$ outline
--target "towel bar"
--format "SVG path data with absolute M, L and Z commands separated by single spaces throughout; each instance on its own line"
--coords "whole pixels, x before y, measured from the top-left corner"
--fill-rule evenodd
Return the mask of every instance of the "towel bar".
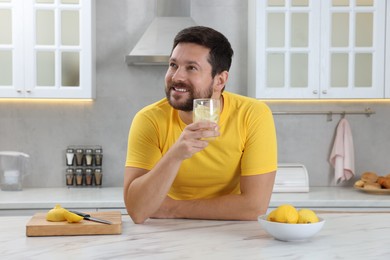
M 274 110 L 273 115 L 326 115 L 328 116 L 327 121 L 332 121 L 332 115 L 337 114 L 341 115 L 343 117 L 347 114 L 362 114 L 367 116 L 368 117 L 373 114 L 375 114 L 375 111 L 371 110 L 371 108 L 367 108 L 363 111 L 275 111 Z

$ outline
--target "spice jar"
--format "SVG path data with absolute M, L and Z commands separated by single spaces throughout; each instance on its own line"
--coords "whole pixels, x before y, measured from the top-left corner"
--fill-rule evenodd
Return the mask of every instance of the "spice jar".
M 76 158 L 76 164 L 77 166 L 81 166 L 83 165 L 84 151 L 85 150 L 78 148 L 80 149 L 76 149 L 76 154 L 75 152 Z
M 66 165 L 68 166 L 72 166 L 74 161 L 74 149 L 73 149 L 70 148 L 66 150 Z
M 85 170 L 85 185 L 90 186 L 92 185 L 92 181 L 93 177 L 92 169 L 88 168 L 86 169 Z
M 72 168 L 68 168 L 66 171 L 66 185 L 69 186 L 73 186 L 74 184 L 74 170 Z
M 95 165 L 98 166 L 102 166 L 103 153 L 102 149 L 98 148 L 100 149 L 95 149 Z
M 92 154 L 92 149 L 86 149 L 85 152 L 85 163 L 87 166 L 91 166 L 92 164 L 93 155 Z
M 79 168 L 77 169 L 76 170 L 76 177 L 75 175 L 76 181 L 76 186 L 82 186 L 84 183 L 83 169 Z
M 101 168 L 96 168 L 94 172 L 95 185 L 97 186 L 101 186 L 102 184 L 102 178 L 103 176 Z

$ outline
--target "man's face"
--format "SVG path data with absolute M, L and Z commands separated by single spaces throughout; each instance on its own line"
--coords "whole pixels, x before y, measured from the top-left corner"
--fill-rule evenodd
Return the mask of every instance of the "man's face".
M 193 100 L 197 98 L 212 98 L 214 91 L 214 80 L 211 76 L 212 67 L 208 61 L 209 53 L 209 49 L 199 45 L 191 43 L 179 43 L 173 51 L 169 61 L 169 68 L 166 74 L 165 79 L 166 89 L 165 87 L 166 96 L 171 106 L 178 110 L 187 111 L 192 111 L 193 107 Z

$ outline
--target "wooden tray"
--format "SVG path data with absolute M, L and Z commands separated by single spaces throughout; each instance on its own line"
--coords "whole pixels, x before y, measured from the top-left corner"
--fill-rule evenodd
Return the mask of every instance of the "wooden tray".
M 390 189 L 382 189 L 366 188 L 359 187 L 355 185 L 354 184 L 354 188 L 361 191 L 372 194 L 387 195 L 385 194 L 390 195 Z
M 109 225 L 86 220 L 82 220 L 77 223 L 68 223 L 67 221 L 57 222 L 51 222 L 46 220 L 46 213 L 36 213 L 29 221 L 26 226 L 26 236 L 32 237 L 41 236 L 65 236 L 88 235 L 98 235 L 117 234 L 121 234 L 122 230 L 122 220 L 120 211 L 110 211 L 106 212 L 87 212 L 93 217 L 99 218 L 110 221 L 114 224 Z

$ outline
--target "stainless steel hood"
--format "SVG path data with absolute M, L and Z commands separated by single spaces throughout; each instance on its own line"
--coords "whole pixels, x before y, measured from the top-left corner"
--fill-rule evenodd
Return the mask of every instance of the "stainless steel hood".
M 174 37 L 181 30 L 187 27 L 194 26 L 195 24 L 194 20 L 190 17 L 191 0 L 156 0 L 156 16 L 133 49 L 125 58 L 127 65 L 168 65 L 169 55 L 170 57 Z

